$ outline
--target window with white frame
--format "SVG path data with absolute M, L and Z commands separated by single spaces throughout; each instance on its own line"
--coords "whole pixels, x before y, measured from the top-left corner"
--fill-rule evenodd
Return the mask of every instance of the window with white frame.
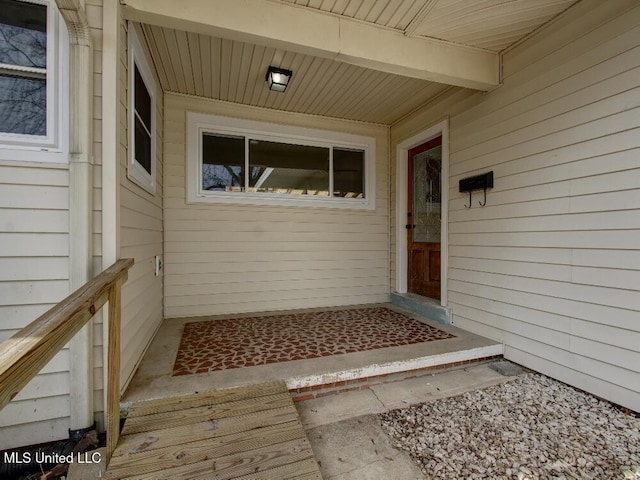
M 375 209 L 374 190 L 375 138 L 356 135 L 209 115 L 190 112 L 188 116 L 188 182 L 187 201 L 195 202 L 289 205 L 336 208 Z
M 0 0 L 0 158 L 14 160 L 65 161 L 64 152 L 67 143 L 62 126 L 66 117 L 67 89 L 66 58 L 68 41 L 64 25 L 54 1 L 38 0 Z
M 129 142 L 129 159 L 127 173 L 129 178 L 134 182 L 151 193 L 155 193 L 156 171 L 155 146 L 155 81 L 150 67 L 146 59 L 142 45 L 133 24 L 129 22 L 128 26 L 129 48 Z

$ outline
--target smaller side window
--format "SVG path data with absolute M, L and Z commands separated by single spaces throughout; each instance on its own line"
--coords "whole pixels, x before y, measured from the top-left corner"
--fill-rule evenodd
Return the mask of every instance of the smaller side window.
M 244 150 L 245 140 L 243 136 L 222 135 L 209 133 L 204 133 L 202 137 L 202 190 L 215 192 L 236 191 L 244 191 L 245 165 L 245 155 Z
M 333 153 L 334 188 L 333 197 L 354 198 L 365 198 L 365 151 L 360 149 L 334 148 Z
M 133 25 L 130 21 L 128 25 L 129 47 L 129 158 L 127 173 L 129 179 L 151 193 L 155 193 L 156 169 L 155 146 L 155 82 L 149 66 L 146 59 L 142 45 Z
M 68 37 L 66 28 L 54 0 L 0 0 L 0 160 L 66 163 L 68 143 L 67 115 L 68 109 Z
M 0 13 L 0 132 L 9 134 L 47 136 L 47 100 L 46 96 L 47 70 L 47 5 L 20 2 L 14 1 L 2 1 L 2 13 Z

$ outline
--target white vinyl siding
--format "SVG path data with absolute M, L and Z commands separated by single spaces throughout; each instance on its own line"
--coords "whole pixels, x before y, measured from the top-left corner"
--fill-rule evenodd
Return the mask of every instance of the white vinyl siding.
M 335 305 L 357 304 L 387 301 L 389 292 L 388 273 L 389 258 L 388 223 L 388 198 L 387 128 L 379 126 L 262 109 L 168 93 L 165 97 L 165 166 L 164 216 L 165 226 L 165 316 L 170 317 L 263 311 Z M 186 115 L 189 111 L 335 131 L 374 137 L 376 142 L 376 211 L 324 209 L 297 207 L 236 205 L 227 204 L 205 205 L 187 204 L 185 186 L 185 158 L 187 135 Z
M 0 161 L 0 299 L 4 299 L 0 305 L 0 341 L 5 340 L 35 319 L 69 294 L 69 175 L 66 156 L 60 159 L 61 165 L 25 162 L 21 156 L 13 161 Z M 68 438 L 69 420 L 69 352 L 64 348 L 0 413 L 0 450 Z M 93 238 L 94 272 L 101 271 L 101 134 L 100 130 L 101 110 L 101 92 L 98 87 L 94 92 L 94 105 L 93 180 L 94 184 L 93 219 Z M 87 0 L 85 8 L 93 39 L 94 55 L 94 85 L 100 85 L 102 66 L 102 0 Z M 102 316 L 100 312 L 94 318 L 94 397 L 95 417 L 100 425 L 103 407 L 102 394 Z M 60 18 L 60 29 L 65 23 Z
M 504 85 L 486 95 L 454 88 L 436 102 L 391 128 L 395 143 L 448 115 L 450 119 L 449 300 L 455 325 L 506 343 L 505 357 L 634 410 L 640 410 L 640 162 L 640 6 L 634 1 L 604 2 L 584 1 L 571 8 L 554 22 L 504 56 Z M 472 209 L 463 208 L 469 197 L 457 191 L 460 178 L 493 170 L 495 188 L 489 191 L 485 208 L 478 206 L 475 195 Z
M 27 162 L 0 162 L 0 343 L 10 337 L 68 295 L 69 281 L 69 210 L 68 169 L 64 166 L 51 167 Z M 69 425 L 69 391 L 68 350 L 64 349 L 0 412 L 0 450 L 17 446 L 38 443 L 67 437 Z
M 128 121 L 127 103 L 128 87 L 127 24 L 123 22 L 120 38 L 121 44 L 120 51 L 121 71 L 120 90 L 122 94 L 120 100 L 120 109 L 121 131 L 119 137 L 121 142 L 119 154 L 120 164 L 120 258 L 134 258 L 135 264 L 129 272 L 128 281 L 124 284 L 122 292 L 121 384 L 123 391 L 127 385 L 163 318 L 163 284 L 162 275 L 155 277 L 155 255 L 163 255 L 163 234 L 162 205 L 163 198 L 162 173 L 162 96 L 160 86 L 156 85 L 155 109 L 156 143 L 155 153 L 156 157 L 155 165 L 156 169 L 155 195 L 130 180 L 127 176 L 128 142 L 129 137 L 127 129 L 132 127 Z M 138 37 L 144 48 L 144 54 L 150 59 L 145 47 L 141 30 L 138 30 Z

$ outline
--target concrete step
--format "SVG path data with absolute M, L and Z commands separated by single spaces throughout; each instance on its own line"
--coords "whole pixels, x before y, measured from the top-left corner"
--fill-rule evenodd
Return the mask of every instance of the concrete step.
M 369 368 L 340 372 L 327 373 L 321 376 L 310 376 L 287 379 L 286 383 L 294 402 L 302 402 L 326 396 L 360 390 L 366 390 L 378 385 L 389 384 L 410 379 L 430 376 L 444 372 L 498 362 L 503 360 L 502 345 L 494 345 L 452 354 L 432 358 L 426 357 L 415 359 L 410 362 L 397 362 L 385 365 L 373 365 Z

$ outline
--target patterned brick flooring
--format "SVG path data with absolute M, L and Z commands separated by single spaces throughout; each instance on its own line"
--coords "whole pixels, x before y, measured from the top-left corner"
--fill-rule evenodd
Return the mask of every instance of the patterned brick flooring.
M 456 336 L 385 307 L 373 307 L 332 311 L 325 311 L 186 323 L 174 366 L 173 376 L 185 375 L 289 361 L 315 358 L 446 339 Z

